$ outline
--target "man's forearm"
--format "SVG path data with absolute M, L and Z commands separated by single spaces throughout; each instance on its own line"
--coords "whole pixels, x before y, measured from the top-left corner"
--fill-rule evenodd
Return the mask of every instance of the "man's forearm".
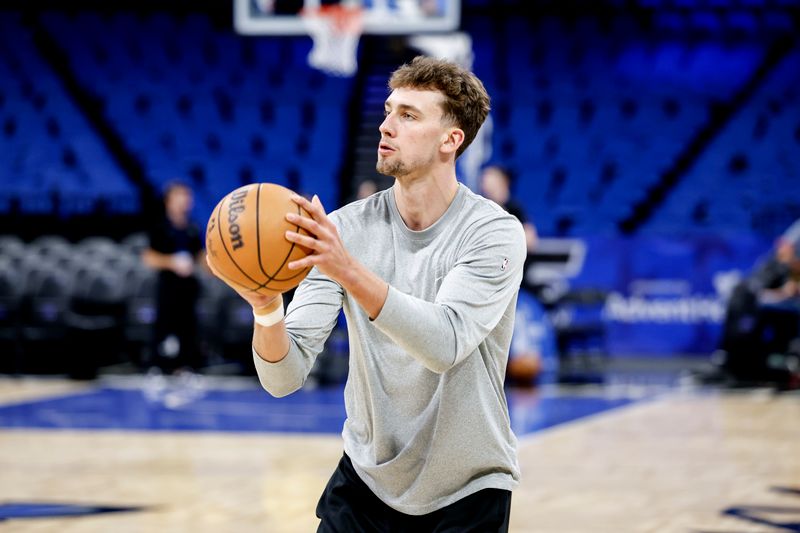
M 161 253 L 151 249 L 145 249 L 142 253 L 142 261 L 148 266 L 155 269 L 164 270 L 171 269 L 172 263 L 172 256 L 170 255 Z
M 290 347 L 290 343 L 286 329 L 284 320 L 280 319 L 277 323 L 269 326 L 263 326 L 257 323 L 254 324 L 253 343 L 253 348 L 260 358 L 268 362 L 275 363 L 286 357 Z M 282 296 L 277 296 L 275 309 L 283 305 Z
M 380 313 L 386 300 L 389 286 L 384 280 L 360 263 L 355 260 L 350 268 L 341 280 L 337 280 L 348 294 L 354 298 L 358 303 L 367 313 L 370 319 L 375 319 Z

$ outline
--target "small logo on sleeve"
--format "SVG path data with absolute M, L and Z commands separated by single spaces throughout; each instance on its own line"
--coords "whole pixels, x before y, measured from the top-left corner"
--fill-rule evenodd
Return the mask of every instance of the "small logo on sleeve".
M 508 258 L 504 258 L 500 268 L 501 271 L 505 271 L 507 268 L 509 263 L 509 259 Z

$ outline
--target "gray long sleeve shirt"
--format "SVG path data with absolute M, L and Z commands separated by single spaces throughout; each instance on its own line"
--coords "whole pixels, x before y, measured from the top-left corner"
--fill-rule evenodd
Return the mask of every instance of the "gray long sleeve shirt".
M 361 478 L 382 501 L 398 511 L 414 515 L 430 513 L 484 488 L 513 489 L 519 480 L 515 437 L 511 430 L 503 384 L 514 320 L 515 308 L 526 250 L 522 224 L 495 204 L 461 186 L 447 211 L 434 225 L 422 231 L 411 231 L 402 221 L 391 188 L 337 210 L 330 215 L 349 253 L 391 285 L 380 315 L 373 321 L 341 286 L 314 269 L 299 286 L 286 313 L 286 326 L 292 344 L 286 358 L 273 364 L 253 355 L 262 387 L 275 396 L 287 395 L 301 387 L 343 307 L 350 341 L 350 367 L 344 394 L 347 417 L 343 430 L 344 448 Z

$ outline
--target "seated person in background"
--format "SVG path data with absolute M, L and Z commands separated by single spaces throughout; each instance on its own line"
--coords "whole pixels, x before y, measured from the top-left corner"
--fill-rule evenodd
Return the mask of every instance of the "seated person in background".
M 718 352 L 722 360 L 720 370 L 736 379 L 749 380 L 759 380 L 767 374 L 766 357 L 771 353 L 787 350 L 790 342 L 800 334 L 800 231 L 791 231 L 795 227 L 800 228 L 796 223 L 777 240 L 773 253 L 757 265 L 751 274 L 737 285 L 728 302 L 723 330 Z

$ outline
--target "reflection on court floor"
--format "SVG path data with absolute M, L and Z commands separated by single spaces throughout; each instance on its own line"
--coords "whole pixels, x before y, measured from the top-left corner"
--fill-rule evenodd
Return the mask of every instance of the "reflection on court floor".
M 162 380 L 159 384 L 145 378 L 116 384 L 100 384 L 87 390 L 0 406 L 0 428 L 23 428 L 119 430 L 324 433 L 339 434 L 345 419 L 342 387 L 302 390 L 283 398 L 273 398 L 253 382 L 230 381 L 225 388 L 208 387 L 198 380 L 185 382 Z M 583 393 L 574 395 L 552 388 L 541 391 L 512 390 L 507 394 L 513 430 L 520 436 L 631 403 L 632 398 Z

